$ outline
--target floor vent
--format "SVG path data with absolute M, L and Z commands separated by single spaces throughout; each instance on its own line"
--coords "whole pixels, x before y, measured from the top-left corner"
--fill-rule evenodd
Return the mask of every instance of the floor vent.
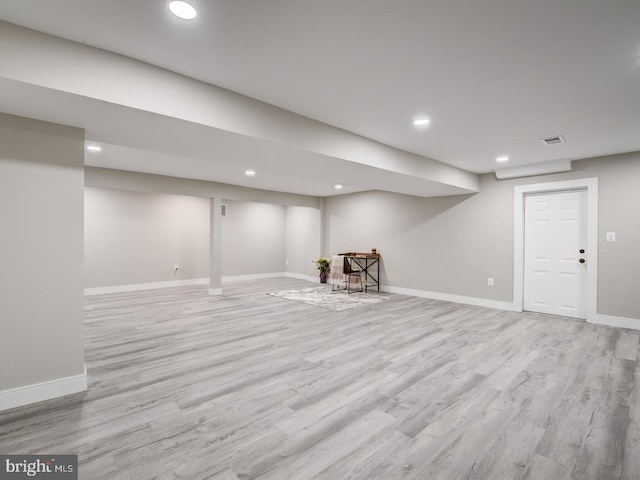
M 546 145 L 553 145 L 558 144 L 565 143 L 565 140 L 563 136 L 559 135 L 557 136 L 542 138 L 541 141 Z

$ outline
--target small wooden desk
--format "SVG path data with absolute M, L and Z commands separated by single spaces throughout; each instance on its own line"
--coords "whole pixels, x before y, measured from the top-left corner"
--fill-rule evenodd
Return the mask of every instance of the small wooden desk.
M 367 292 L 369 284 L 370 285 L 380 291 L 380 262 L 381 256 L 379 254 L 356 252 L 347 252 L 338 254 L 346 257 L 351 263 L 353 267 L 353 263 L 358 266 L 364 274 L 365 290 Z M 376 267 L 371 271 L 371 267 Z

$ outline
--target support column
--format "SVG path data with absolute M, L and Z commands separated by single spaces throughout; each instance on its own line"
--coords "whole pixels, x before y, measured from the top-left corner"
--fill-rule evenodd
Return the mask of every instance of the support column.
M 222 199 L 217 196 L 210 199 L 210 249 L 209 272 L 209 295 L 222 295 L 221 279 L 222 275 L 222 253 L 221 242 L 222 238 L 221 231 L 221 211 Z
M 9 409 L 87 390 L 87 375 L 84 365 L 83 272 L 84 130 L 0 113 L 0 203 L 2 266 L 0 274 L 0 411 Z
M 331 256 L 331 252 L 326 251 L 329 244 L 329 234 L 327 222 L 326 217 L 325 198 L 319 198 L 318 202 L 318 206 L 320 213 L 320 251 L 318 252 L 318 256 L 324 256 L 326 255 Z

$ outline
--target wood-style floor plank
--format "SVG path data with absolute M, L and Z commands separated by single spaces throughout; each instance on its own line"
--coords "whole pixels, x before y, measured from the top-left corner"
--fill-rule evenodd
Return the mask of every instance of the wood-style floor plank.
M 81 479 L 341 480 L 508 479 L 611 479 L 640 480 L 640 381 L 638 332 L 588 324 L 578 320 L 528 313 L 515 313 L 392 294 L 383 303 L 337 312 L 265 295 L 270 291 L 308 288 L 308 282 L 286 278 L 226 283 L 222 297 L 208 297 L 206 287 L 185 287 L 87 297 L 85 309 L 86 361 L 89 378 L 89 392 L 0 413 L 0 452 L 6 454 L 61 453 L 78 454 Z

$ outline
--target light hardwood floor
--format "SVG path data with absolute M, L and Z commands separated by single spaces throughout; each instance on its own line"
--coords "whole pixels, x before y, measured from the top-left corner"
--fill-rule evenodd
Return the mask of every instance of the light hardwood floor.
M 288 278 L 226 284 L 223 297 L 208 297 L 206 287 L 181 288 L 88 297 L 86 301 L 86 360 L 90 387 L 87 393 L 0 413 L 0 454 L 67 453 L 79 454 L 81 480 L 115 479 L 328 479 L 447 479 L 640 479 L 640 404 L 637 332 L 587 324 L 581 321 L 528 313 L 522 314 L 398 295 L 378 304 L 337 312 L 268 296 L 265 292 L 308 287 L 309 283 Z

